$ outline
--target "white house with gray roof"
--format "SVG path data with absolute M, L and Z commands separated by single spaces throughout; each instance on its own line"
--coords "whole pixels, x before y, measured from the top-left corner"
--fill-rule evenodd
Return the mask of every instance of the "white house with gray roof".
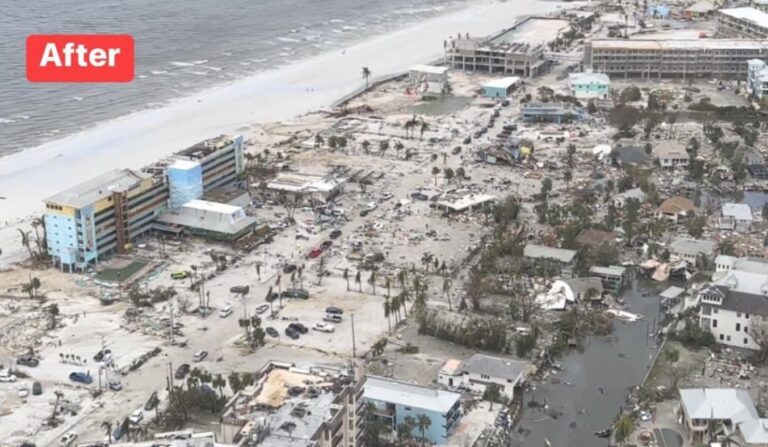
M 483 395 L 488 387 L 492 384 L 498 385 L 502 394 L 511 399 L 514 397 L 515 388 L 521 385 L 525 380 L 532 366 L 527 362 L 481 354 L 476 354 L 459 364 L 455 359 L 448 360 L 441 369 L 438 375 L 438 382 L 451 388 L 466 389 L 477 395 Z
M 692 265 L 696 265 L 696 260 L 698 256 L 703 256 L 709 259 L 713 259 L 715 251 L 716 245 L 714 242 L 707 240 L 701 240 L 685 238 L 679 238 L 670 243 L 668 248 L 671 256 L 685 260 Z
M 761 418 L 748 391 L 743 389 L 721 388 L 693 388 L 679 390 L 680 396 L 680 412 L 682 416 L 682 423 L 691 445 L 698 445 L 705 444 L 711 439 L 730 434 L 735 432 L 739 446 L 768 446 L 768 419 Z
M 532 263 L 539 263 L 559 266 L 562 277 L 573 277 L 572 269 L 576 261 L 577 251 L 532 244 L 527 244 L 524 248 L 524 258 Z
M 722 216 L 718 223 L 719 228 L 724 229 L 744 231 L 749 231 L 753 220 L 753 216 L 750 206 L 746 204 L 727 203 L 722 205 Z

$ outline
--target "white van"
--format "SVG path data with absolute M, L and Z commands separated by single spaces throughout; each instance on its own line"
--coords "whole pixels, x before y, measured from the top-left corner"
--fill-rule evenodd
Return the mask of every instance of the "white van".
M 232 314 L 233 313 L 233 309 L 231 305 L 227 305 L 221 309 L 219 313 L 219 317 L 221 318 L 225 318 Z

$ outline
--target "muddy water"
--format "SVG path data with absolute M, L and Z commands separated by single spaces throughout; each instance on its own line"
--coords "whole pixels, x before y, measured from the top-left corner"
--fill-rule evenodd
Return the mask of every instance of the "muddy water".
M 636 286 L 635 290 L 625 292 L 624 297 L 628 304 L 627 311 L 643 314 L 644 319 L 633 323 L 616 321 L 612 335 L 601 337 L 590 337 L 582 353 L 573 352 L 556 361 L 562 366 L 563 370 L 535 384 L 536 390 L 527 391 L 524 397 L 525 407 L 521 421 L 510 438 L 509 446 L 544 447 L 547 439 L 553 447 L 591 447 L 607 445 L 609 440 L 593 436 L 595 432 L 609 427 L 624 403 L 630 388 L 640 383 L 644 378 L 656 349 L 654 339 L 648 337 L 649 327 L 653 328 L 653 319 L 658 317 L 659 301 L 657 293 L 650 293 L 645 297 L 641 296 L 643 289 Z M 530 402 L 548 405 L 546 409 L 529 406 Z

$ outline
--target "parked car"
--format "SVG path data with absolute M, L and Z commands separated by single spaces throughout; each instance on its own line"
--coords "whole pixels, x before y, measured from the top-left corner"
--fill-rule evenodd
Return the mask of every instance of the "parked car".
M 293 323 L 289 324 L 290 329 L 291 328 L 302 334 L 305 334 L 309 332 L 309 330 L 307 327 L 300 323 Z
M 123 389 L 123 388 L 122 384 L 118 381 L 110 381 L 108 385 L 110 390 L 115 391 L 119 391 Z
M 31 367 L 37 367 L 39 364 L 39 359 L 35 358 L 34 356 L 27 354 L 16 357 L 17 358 L 16 363 L 19 365 Z
M 41 395 L 42 393 L 42 387 L 40 382 L 38 381 L 34 381 L 32 387 L 32 394 L 35 395 Z
M 341 308 L 333 306 L 330 306 L 326 308 L 326 313 L 329 314 L 334 314 L 341 315 L 343 314 L 343 310 Z
M 108 355 L 111 356 L 111 350 L 109 349 L 103 349 L 96 353 L 93 358 L 95 362 L 96 361 L 99 362 L 103 361 L 104 357 Z
M 301 289 L 297 288 L 298 289 L 287 289 L 284 291 L 282 293 L 283 298 L 290 298 L 309 299 L 309 293 L 305 289 Z
M 247 286 L 234 286 L 230 288 L 230 292 L 236 294 L 245 295 L 249 293 L 250 289 L 250 287 L 246 285 Z
M 77 434 L 74 432 L 69 432 L 63 435 L 62 435 L 60 439 L 59 440 L 59 445 L 63 447 L 67 447 L 71 445 L 75 440 L 77 438 Z
M 2 370 L 4 371 L 0 371 L 0 382 L 7 382 L 5 383 L 11 382 L 15 382 L 17 378 L 16 377 L 15 375 L 11 374 L 9 370 Z
M 327 240 L 327 241 L 322 242 L 320 246 L 323 250 L 326 250 L 331 247 L 333 243 L 331 240 Z
M 204 350 L 196 352 L 193 356 L 193 360 L 196 362 L 200 362 L 206 358 L 208 354 L 208 352 Z
M 283 267 L 283 273 L 288 274 L 289 274 L 297 270 L 297 266 L 294 264 L 288 264 Z
M 257 314 L 261 314 L 269 310 L 270 306 L 266 304 L 261 304 L 257 306 L 255 310 Z
M 219 317 L 221 318 L 225 318 L 232 314 L 233 313 L 233 309 L 231 305 L 227 305 L 221 309 L 219 313 Z
M 178 272 L 174 272 L 170 275 L 172 279 L 177 280 L 182 280 L 188 278 L 188 273 L 185 271 L 176 271 Z
M 91 384 L 93 381 L 93 379 L 89 374 L 81 372 L 73 372 L 69 374 L 69 379 L 74 382 L 85 384 Z
M 335 229 L 330 233 L 329 237 L 334 240 L 341 236 L 342 232 L 341 230 Z
M 134 411 L 129 418 L 129 421 L 133 424 L 139 424 L 143 419 L 143 412 L 141 409 Z
M 334 325 L 328 323 L 318 322 L 313 325 L 312 329 L 318 331 L 323 332 L 327 332 L 329 333 L 334 332 L 335 328 Z
M 370 210 L 366 209 L 364 209 L 359 213 L 360 217 L 366 217 L 370 212 Z
M 125 433 L 125 431 L 123 427 L 123 424 L 119 424 L 112 433 L 112 439 L 115 440 L 120 440 L 120 439 Z
M 146 403 L 145 402 L 144 410 L 146 411 L 150 411 L 154 409 L 159 403 L 159 400 L 157 391 L 154 391 L 150 396 Z
M 316 247 L 312 249 L 308 255 L 309 258 L 316 258 L 321 255 L 323 251 L 322 248 L 318 247 Z
M 175 379 L 179 380 L 184 379 L 184 378 L 190 371 L 191 367 L 190 365 L 185 363 L 185 364 L 180 365 L 176 370 L 174 375 Z
M 23 399 L 24 398 L 28 397 L 29 393 L 29 392 L 28 388 L 24 385 L 19 388 L 17 392 L 18 397 Z
M 266 327 L 265 330 L 266 334 L 270 336 L 275 338 L 279 337 L 279 333 L 278 332 L 275 328 L 271 327 Z
M 323 317 L 323 321 L 325 321 L 335 323 L 339 323 L 343 320 L 342 319 L 341 315 L 335 314 L 327 314 Z
M 286 335 L 292 339 L 298 339 L 300 335 L 299 334 L 296 330 L 289 326 L 290 327 L 286 327 L 285 332 Z
M 280 296 L 278 292 L 273 292 L 272 294 L 267 296 L 266 299 L 267 302 L 271 302 L 277 300 L 279 297 Z

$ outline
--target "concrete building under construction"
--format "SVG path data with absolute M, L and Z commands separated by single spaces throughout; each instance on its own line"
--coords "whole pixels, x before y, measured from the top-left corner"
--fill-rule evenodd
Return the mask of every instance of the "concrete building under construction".
M 672 40 L 650 39 L 595 39 L 584 45 L 584 66 L 613 77 L 635 77 L 653 79 L 670 78 L 747 79 L 748 61 L 752 59 L 766 59 L 768 55 L 768 41 L 737 39 L 684 39 Z
M 445 55 L 445 64 L 451 68 L 464 71 L 496 73 L 506 75 L 516 75 L 526 77 L 531 77 L 540 73 L 546 67 L 544 55 L 548 42 L 569 26 L 569 20 L 543 17 L 529 17 L 516 24 L 511 28 L 491 37 L 476 38 L 459 35 L 456 39 L 446 42 Z

